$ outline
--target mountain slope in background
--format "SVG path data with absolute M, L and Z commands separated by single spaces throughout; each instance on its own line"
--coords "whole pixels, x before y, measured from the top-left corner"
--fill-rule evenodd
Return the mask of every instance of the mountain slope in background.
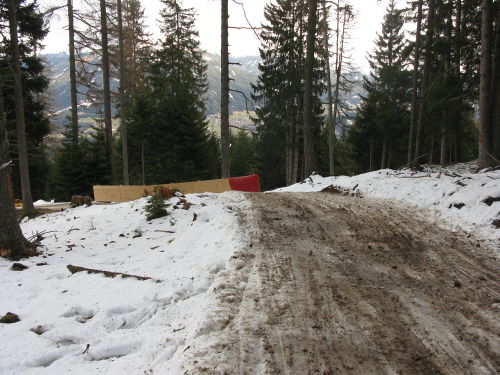
M 54 117 L 53 123 L 60 125 L 64 124 L 66 118 L 69 114 L 70 110 L 70 93 L 69 70 L 68 56 L 66 53 L 48 54 L 43 56 L 49 66 L 47 74 L 51 81 L 49 90 L 49 94 L 51 106 L 51 112 Z M 231 60 L 242 65 L 231 65 L 230 71 L 231 85 L 231 89 L 242 92 L 230 92 L 231 98 L 230 111 L 236 111 L 253 110 L 252 103 L 248 102 L 245 98 L 250 99 L 251 88 L 251 84 L 256 82 L 258 69 L 257 69 L 260 58 L 256 56 L 248 56 L 246 57 L 235 58 Z M 205 58 L 207 65 L 208 91 L 207 92 L 207 109 L 206 111 L 208 115 L 219 113 L 220 104 L 220 57 L 212 54 L 206 53 Z M 83 128 L 89 127 L 93 123 L 99 108 L 87 106 L 84 95 L 78 95 L 79 111 L 80 120 Z M 112 88 L 117 89 L 117 81 L 112 82 Z
M 254 131 L 255 127 L 246 112 L 254 110 L 254 105 L 251 100 L 252 86 L 257 80 L 259 71 L 258 66 L 261 60 L 259 56 L 246 56 L 242 57 L 230 57 L 232 63 L 229 70 L 231 82 L 230 102 L 231 124 Z M 53 123 L 60 126 L 67 122 L 66 118 L 70 113 L 70 92 L 68 55 L 64 53 L 44 55 L 48 68 L 47 74 L 51 81 L 48 95 L 50 99 Z M 221 63 L 220 56 L 206 52 L 204 56 L 207 64 L 207 70 L 208 88 L 206 96 L 206 112 L 213 130 L 217 133 L 217 129 L 220 123 L 219 115 L 220 109 L 220 67 Z M 81 128 L 84 131 L 95 124 L 94 119 L 98 117 L 99 107 L 89 105 L 84 95 L 78 94 L 79 110 L 79 120 Z M 349 117 L 353 117 L 360 100 L 359 93 L 363 94 L 361 73 L 353 73 L 349 79 L 355 83 L 351 93 L 340 93 L 342 99 L 348 101 L 350 110 Z M 111 86 L 115 92 L 119 88 L 117 79 L 112 79 Z M 351 121 L 346 117 L 343 122 L 349 125 Z M 342 132 L 340 125 L 337 131 Z M 326 95 L 322 100 L 326 102 Z M 98 74 L 97 79 L 101 79 Z M 85 88 L 80 88 L 82 92 Z

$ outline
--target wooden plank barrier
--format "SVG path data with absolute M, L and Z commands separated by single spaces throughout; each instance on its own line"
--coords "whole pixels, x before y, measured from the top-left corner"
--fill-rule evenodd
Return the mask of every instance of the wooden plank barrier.
M 168 188 L 178 189 L 184 194 L 202 193 L 206 192 L 219 193 L 232 190 L 257 192 L 260 191 L 259 177 L 256 173 L 255 175 L 225 179 L 208 180 L 191 182 L 177 183 L 154 185 L 97 185 L 93 186 L 95 201 L 104 202 L 124 202 L 138 199 L 145 195 L 151 195 L 155 187 L 160 186 Z

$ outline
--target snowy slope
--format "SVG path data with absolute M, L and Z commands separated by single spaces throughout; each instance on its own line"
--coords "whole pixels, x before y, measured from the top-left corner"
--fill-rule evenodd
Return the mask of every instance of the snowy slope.
M 159 365 L 163 374 L 182 374 L 183 353 L 196 341 L 203 340 L 204 334 L 218 328 L 207 319 L 209 308 L 217 303 L 215 295 L 210 288 L 236 260 L 230 257 L 244 245 L 245 239 L 239 228 L 238 212 L 249 204 L 240 192 L 229 192 L 222 194 L 187 195 L 186 199 L 193 204 L 188 210 L 169 208 L 170 216 L 147 222 L 143 210 L 147 199 L 107 206 L 81 207 L 43 216 L 23 223 L 23 229 L 26 235 L 44 232 L 42 255 L 21 261 L 30 268 L 21 272 L 10 269 L 12 263 L 0 258 L 0 315 L 10 312 L 18 314 L 21 321 L 14 324 L 0 324 L 0 374 L 153 374 Z M 98 274 L 78 273 L 72 274 L 66 269 L 67 264 L 150 277 L 161 281 L 143 281 L 127 278 L 108 278 Z M 177 204 L 177 197 L 171 201 Z
M 304 192 L 321 190 L 332 185 L 347 191 L 359 193 L 363 196 L 394 201 L 427 210 L 427 214 L 444 219 L 447 224 L 453 228 L 457 227 L 466 231 L 481 239 L 491 240 L 494 247 L 500 248 L 500 228 L 496 228 L 492 223 L 496 220 L 500 220 L 500 199 L 495 202 L 488 198 L 500 198 L 500 170 L 474 173 L 476 167 L 474 163 L 463 163 L 446 168 L 428 167 L 421 172 L 414 172 L 410 170 L 393 170 L 387 169 L 354 176 L 323 177 L 319 175 L 314 175 L 302 182 L 274 191 Z

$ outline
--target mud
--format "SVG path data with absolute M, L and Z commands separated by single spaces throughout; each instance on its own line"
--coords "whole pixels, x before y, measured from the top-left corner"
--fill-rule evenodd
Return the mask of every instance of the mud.
M 320 374 L 324 375 L 337 374 L 500 374 L 500 286 L 498 279 L 500 268 L 497 257 L 461 233 L 452 233 L 428 222 L 420 220 L 411 212 L 370 199 L 321 193 L 272 193 L 268 194 L 247 194 L 253 203 L 253 212 L 245 214 L 242 220 L 251 233 L 244 264 L 231 277 L 244 281 L 231 298 L 220 298 L 220 310 L 226 314 L 228 320 L 209 348 L 195 352 L 195 364 L 185 374 Z

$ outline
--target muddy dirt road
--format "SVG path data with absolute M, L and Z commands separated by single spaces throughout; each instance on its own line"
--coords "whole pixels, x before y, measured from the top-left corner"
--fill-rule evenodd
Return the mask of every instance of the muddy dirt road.
M 228 315 L 227 324 L 210 350 L 195 352 L 196 366 L 186 374 L 324 374 L 500 374 L 500 305 L 499 262 L 491 254 L 463 235 L 442 230 L 435 225 L 418 219 L 411 213 L 373 200 L 322 193 L 273 193 L 249 195 L 255 210 L 242 220 L 252 232 L 247 251 L 239 255 L 244 261 L 237 277 L 244 279 L 244 288 L 220 291 L 221 311 Z

